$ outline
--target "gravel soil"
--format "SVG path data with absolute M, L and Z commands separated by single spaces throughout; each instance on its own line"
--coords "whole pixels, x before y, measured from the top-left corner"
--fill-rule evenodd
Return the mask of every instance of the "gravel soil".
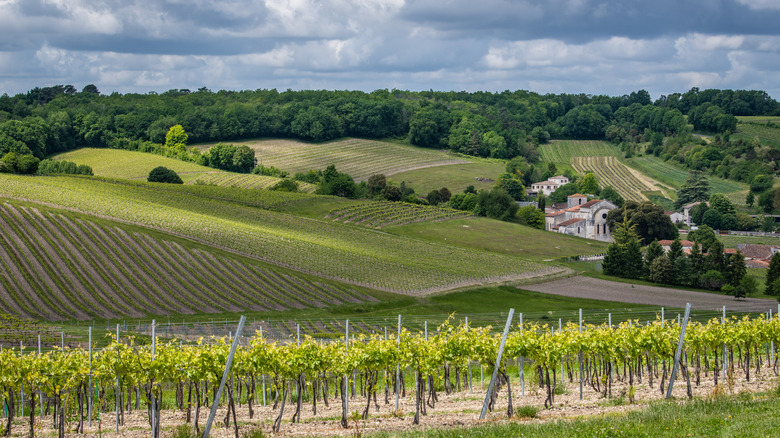
M 494 412 L 489 412 L 485 420 L 478 420 L 485 393 L 480 384 L 479 374 L 475 372 L 473 393 L 467 389 L 447 395 L 441 392 L 434 408 L 427 407 L 427 415 L 421 417 L 419 426 L 412 425 L 415 409 L 413 393 L 407 392 L 407 397 L 400 400 L 400 409 L 396 414 L 393 394 L 389 398 L 389 404 L 384 404 L 384 387 L 380 387 L 377 394 L 378 410 L 372 404 L 368 419 L 357 422 L 360 432 L 423 430 L 434 428 L 467 427 L 488 423 L 509 421 L 534 424 L 564 419 L 578 419 L 645 408 L 650 402 L 663 398 L 658 379 L 650 386 L 646 375 L 636 383 L 635 403 L 631 404 L 627 397 L 628 385 L 615 377 L 611 399 L 587 386 L 580 401 L 578 380 L 565 383 L 563 394 L 556 395 L 554 407 L 547 409 L 543 408 L 546 392 L 528 380 L 522 397 L 516 374 L 512 377 L 513 404 L 516 411 L 521 406 L 531 405 L 539 408 L 536 418 L 507 418 L 506 413 L 508 398 L 505 386 L 500 392 Z M 286 402 L 280 433 L 271 433 L 271 425 L 278 412 L 269 406 L 255 406 L 254 419 L 249 419 L 247 405 L 237 406 L 237 416 L 240 427 L 239 436 L 253 428 L 261 428 L 266 436 L 294 437 L 315 436 L 329 437 L 338 436 L 356 436 L 356 422 L 351 420 L 349 429 L 340 428 L 339 422 L 341 411 L 340 400 L 330 397 L 330 407 L 325 407 L 321 400 L 317 402 L 317 415 L 312 415 L 312 403 L 304 403 L 301 423 L 291 423 L 290 419 L 294 413 L 295 403 Z M 96 420 L 90 429 L 85 425 L 85 434 L 65 433 L 69 437 L 146 437 L 150 435 L 146 410 L 142 407 L 141 411 L 125 414 L 125 423 L 118 434 L 114 432 L 115 420 L 113 411 L 101 414 L 101 432 Z M 751 382 L 745 382 L 743 372 L 736 370 L 736 379 L 721 389 L 727 394 L 770 390 L 778 385 L 778 378 L 771 368 L 763 367 L 760 375 L 751 375 Z M 700 385 L 696 385 L 696 371 L 691 369 L 692 392 L 695 398 L 710 398 L 716 393 L 712 372 L 700 371 Z M 180 411 L 164 410 L 161 417 L 163 437 L 171 436 L 176 427 L 185 423 L 186 414 Z M 219 408 L 210 436 L 221 438 L 235 437 L 232 421 L 229 428 L 224 427 L 225 409 Z M 36 416 L 36 436 L 57 436 L 51 426 L 51 416 L 44 416 L 43 421 Z M 679 401 L 686 400 L 686 382 L 680 374 L 675 383 L 673 398 Z M 12 436 L 28 436 L 29 422 L 25 418 L 15 420 Z M 350 400 L 348 408 L 350 413 L 365 408 L 366 398 L 359 396 Z M 202 433 L 210 409 L 202 406 L 199 423 Z M 68 429 L 73 430 L 76 423 L 71 423 Z M 490 376 L 485 375 L 485 388 Z
M 575 298 L 581 298 L 670 307 L 683 308 L 690 302 L 693 309 L 702 310 L 720 310 L 725 305 L 728 311 L 750 312 L 765 312 L 770 309 L 777 309 L 777 302 L 773 300 L 753 298 L 736 300 L 732 297 L 716 293 L 697 292 L 670 288 L 615 282 L 583 276 L 576 276 L 537 284 L 519 286 L 523 289 L 544 293 L 565 296 Z

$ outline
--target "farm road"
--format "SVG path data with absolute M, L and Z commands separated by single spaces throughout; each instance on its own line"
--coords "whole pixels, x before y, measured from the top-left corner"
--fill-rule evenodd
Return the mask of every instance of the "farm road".
M 704 310 L 719 310 L 725 305 L 727 310 L 746 312 L 765 312 L 770 309 L 777 309 L 777 302 L 773 300 L 751 298 L 736 300 L 729 296 L 711 293 L 689 291 L 669 288 L 613 282 L 605 280 L 582 276 L 576 276 L 538 284 L 519 286 L 523 289 L 544 293 L 571 297 L 613 301 L 620 302 L 682 308 L 690 301 L 693 309 Z

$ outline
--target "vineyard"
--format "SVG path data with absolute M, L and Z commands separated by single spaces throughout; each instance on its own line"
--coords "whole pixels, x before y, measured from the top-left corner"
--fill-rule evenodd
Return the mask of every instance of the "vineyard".
M 210 173 L 200 176 L 191 181 L 187 184 L 204 185 L 214 185 L 224 187 L 229 187 L 247 189 L 270 189 L 282 180 L 276 177 L 251 174 L 243 174 L 222 172 Z M 314 193 L 317 187 L 315 185 L 299 181 L 298 183 L 300 192 L 310 193 Z
M 346 139 L 338 141 L 316 144 L 290 140 L 260 140 L 240 143 L 248 146 L 255 151 L 258 162 L 266 166 L 274 166 L 292 173 L 323 169 L 334 163 L 338 171 L 347 173 L 357 180 L 364 180 L 374 174 L 390 175 L 407 170 L 467 162 L 445 152 L 380 141 L 360 139 Z M 201 148 L 206 149 L 212 145 L 202 145 Z
M 350 207 L 332 210 L 326 217 L 335 221 L 357 224 L 376 228 L 380 228 L 391 225 L 403 225 L 412 223 L 434 221 L 468 217 L 469 213 L 458 210 L 425 205 L 420 205 L 397 202 L 382 201 L 357 204 Z
M 131 223 L 177 235 L 194 241 L 314 275 L 388 291 L 416 294 L 486 283 L 510 281 L 564 272 L 563 268 L 538 264 L 521 258 L 449 246 L 386 234 L 360 227 L 351 227 L 328 220 L 316 220 L 257 208 L 227 199 L 229 190 L 208 186 L 186 186 L 182 189 L 143 183 L 124 184 L 87 178 L 49 177 L 22 177 L 0 174 L 0 196 L 29 200 Z M 312 196 L 304 194 L 278 194 L 279 199 L 304 199 Z M 197 195 L 201 192 L 223 194 L 224 198 Z M 249 193 L 246 197 L 262 199 L 271 195 Z M 242 192 L 263 192 L 247 190 Z
M 134 317 L 150 314 L 185 314 L 251 310 L 258 311 L 296 309 L 376 300 L 344 287 L 312 281 L 274 269 L 240 262 L 199 250 L 186 248 L 175 242 L 155 239 L 147 235 L 59 214 L 47 213 L 31 208 L 0 203 L 0 311 L 28 318 L 38 318 L 47 320 Z
M 731 136 L 735 139 L 753 140 L 754 138 L 758 138 L 762 145 L 770 146 L 774 148 L 780 148 L 780 126 L 779 128 L 780 118 L 768 118 L 752 118 L 744 120 L 746 118 L 740 118 L 740 122 L 737 126 L 737 131 Z M 774 123 L 771 126 L 767 123 Z
M 554 140 L 547 144 L 540 145 L 541 160 L 548 162 L 562 163 L 568 166 L 572 164 L 573 160 L 577 157 L 604 157 L 611 156 L 616 157 L 620 155 L 620 150 L 615 146 L 603 141 L 581 140 Z
M 163 428 L 185 425 L 201 434 L 206 426 L 206 410 L 216 408 L 220 425 L 213 433 L 221 438 L 258 428 L 266 431 L 328 435 L 349 428 L 384 430 L 436 423 L 438 417 L 454 416 L 471 425 L 484 402 L 491 418 L 512 417 L 525 406 L 555 409 L 571 406 L 607 406 L 670 397 L 703 397 L 765 389 L 777 379 L 780 319 L 763 315 L 714 318 L 703 321 L 688 321 L 687 316 L 681 320 L 658 318 L 645 324 L 635 320 L 591 324 L 584 321 L 553 325 L 507 320 L 508 333 L 447 320 L 437 328 L 409 331 L 399 318 L 397 328 L 372 335 L 354 335 L 347 320 L 342 337 L 328 344 L 303 335 L 285 342 L 268 342 L 261 331 L 253 336 L 184 344 L 153 336 L 151 345 L 138 342 L 118 327 L 108 347 L 40 350 L 7 348 L 0 351 L 0 379 L 3 383 L 8 432 L 25 428 L 31 437 L 56 428 L 62 437 L 66 428 L 82 433 L 137 430 L 154 437 Z
M 667 188 L 662 186 L 655 181 L 626 166 L 615 157 L 591 156 L 573 157 L 573 168 L 582 175 L 588 172 L 593 172 L 601 187 L 613 186 L 624 199 L 640 202 L 648 200 L 642 192 L 660 191 L 663 196 L 668 198 Z

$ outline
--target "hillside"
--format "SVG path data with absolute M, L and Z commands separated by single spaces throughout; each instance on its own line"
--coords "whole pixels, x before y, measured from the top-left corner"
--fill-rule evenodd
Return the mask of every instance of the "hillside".
M 228 143 L 246 145 L 254 150 L 259 164 L 276 167 L 293 173 L 324 169 L 334 163 L 339 171 L 347 173 L 357 180 L 364 180 L 374 174 L 392 175 L 409 170 L 469 162 L 445 151 L 433 150 L 383 141 L 349 138 L 341 140 L 322 143 L 309 143 L 293 140 L 257 140 L 233 142 Z M 214 145 L 213 144 L 197 145 L 203 151 Z
M 323 219 L 313 219 L 257 207 L 279 208 L 319 201 L 319 196 L 201 186 L 179 186 L 87 178 L 59 177 L 26 177 L 2 175 L 0 179 L 0 197 L 30 200 L 131 223 L 167 232 L 277 265 L 318 276 L 387 291 L 417 294 L 494 282 L 517 280 L 562 272 L 560 268 L 544 266 L 522 258 L 407 238 Z
M 82 218 L 70 212 L 29 207 L 5 201 L 0 207 L 0 311 L 28 317 L 50 320 L 131 317 L 142 317 L 148 314 L 182 314 L 249 311 L 277 311 L 373 301 L 372 297 L 332 282 L 312 281 L 304 276 L 249 260 L 239 260 L 194 247 L 191 243 L 169 236 L 161 238 L 147 233 L 129 230 L 126 225 Z
M 156 167 L 161 166 L 168 168 L 177 172 L 186 184 L 203 184 L 229 187 L 250 188 L 270 188 L 279 182 L 280 178 L 268 176 L 228 172 L 172 158 L 161 156 L 156 154 L 116 149 L 94 148 L 83 148 L 53 156 L 57 160 L 65 160 L 90 166 L 96 176 L 134 180 L 146 180 L 150 171 Z M 299 181 L 299 191 L 311 193 L 316 190 L 316 186 Z

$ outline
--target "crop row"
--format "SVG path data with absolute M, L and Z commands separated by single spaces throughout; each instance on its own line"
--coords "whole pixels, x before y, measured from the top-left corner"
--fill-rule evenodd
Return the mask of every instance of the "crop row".
M 197 178 L 191 184 L 196 184 L 214 185 L 224 187 L 230 187 L 248 189 L 269 189 L 281 181 L 280 178 L 269 176 L 250 174 L 242 174 L 222 172 L 215 172 L 206 174 Z M 305 182 L 298 182 L 300 192 L 312 193 L 316 190 L 316 186 Z
M 468 213 L 458 210 L 438 207 L 397 202 L 379 201 L 381 202 L 363 203 L 344 208 L 331 210 L 326 217 L 341 222 L 359 224 L 379 228 L 390 225 L 399 225 L 427 221 L 438 221 L 442 220 L 467 217 Z
M 316 307 L 363 301 L 370 298 L 340 287 L 311 282 L 299 277 L 217 256 L 204 251 L 187 249 L 175 242 L 158 240 L 141 233 L 131 233 L 116 227 L 110 227 L 60 214 L 45 213 L 33 208 L 1 204 L 0 212 L 0 311 L 21 316 L 51 320 L 100 318 L 135 317 L 151 313 L 159 314 L 253 310 L 282 310 L 291 308 Z
M 583 140 L 556 140 L 540 146 L 541 157 L 543 161 L 570 164 L 575 157 L 612 156 L 617 156 L 619 151 L 616 147 L 606 142 L 601 141 Z
M 332 164 L 336 165 L 337 169 L 350 175 L 357 180 L 364 180 L 374 174 L 389 174 L 424 166 L 453 164 L 466 162 L 443 152 L 435 151 L 378 141 L 358 139 L 348 139 L 339 141 L 317 144 L 307 144 L 286 142 L 284 147 L 273 147 L 273 141 L 269 141 L 269 149 L 264 148 L 265 142 L 252 144 L 265 165 L 271 165 L 292 172 L 306 172 L 310 170 L 321 170 Z
M 749 140 L 756 138 L 764 145 L 776 148 L 780 147 L 780 129 L 775 126 L 766 126 L 765 124 L 755 123 L 740 123 L 737 127 L 737 131 L 734 135 L 735 138 L 742 138 Z
M 641 192 L 658 190 L 657 188 L 649 185 L 635 176 L 624 164 L 613 157 L 576 157 L 573 162 L 574 167 L 578 172 L 583 173 L 587 171 L 592 171 L 602 187 L 610 186 L 614 187 L 623 198 L 627 200 L 634 200 L 640 202 L 647 200 Z
M 688 321 L 687 312 L 683 322 L 658 318 L 646 324 L 630 320 L 619 323 L 551 325 L 526 322 L 510 327 L 502 334 L 489 328 L 452 324 L 451 320 L 417 333 L 399 327 L 398 332 L 360 335 L 327 343 L 305 336 L 285 342 L 270 342 L 263 336 L 253 336 L 233 344 L 234 355 L 226 338 L 190 345 L 173 342 L 144 345 L 115 338 L 104 350 L 69 349 L 27 353 L 14 349 L 0 350 L 0 381 L 4 382 L 4 401 L 10 416 L 14 416 L 17 397 L 32 396 L 30 430 L 34 437 L 35 396 L 72 401 L 59 407 L 82 422 L 93 398 L 80 396 L 89 384 L 101 389 L 102 410 L 116 410 L 117 429 L 121 413 L 132 406 L 121 402 L 120 395 L 136 396 L 135 410 L 139 410 L 138 390 L 144 388 L 147 413 L 168 394 L 169 406 L 182 412 L 164 412 L 167 417 L 187 418 L 199 430 L 199 410 L 211 401 L 227 407 L 227 420 L 232 409 L 235 432 L 237 436 L 236 404 L 253 418 L 253 403 L 266 405 L 267 397 L 282 404 L 263 411 L 256 423 L 268 422 L 261 415 L 276 415 L 272 430 L 279 433 L 288 396 L 295 410 L 292 421 L 299 423 L 303 402 L 312 402 L 313 413 L 306 433 L 318 432 L 310 426 L 327 424 L 331 411 L 316 413 L 317 399 L 334 396 L 333 404 L 341 404 L 341 426 L 348 426 L 348 407 L 365 403 L 362 419 L 368 418 L 372 396 L 377 411 L 381 410 L 375 394 L 384 388 L 384 415 L 399 415 L 399 407 L 393 410 L 389 395 L 393 393 L 397 407 L 401 399 L 415 398 L 403 404 L 415 417 L 404 420 L 419 425 L 426 406 L 436 410 L 437 392 L 456 395 L 461 401 L 475 398 L 457 392 L 472 389 L 472 361 L 499 378 L 491 409 L 497 409 L 498 392 L 508 417 L 513 417 L 513 396 L 551 409 L 568 405 L 572 400 L 556 401 L 556 385 L 579 386 L 580 399 L 589 404 L 614 397 L 650 397 L 658 390 L 668 396 L 693 397 L 695 392 L 707 395 L 761 388 L 776 377 L 780 339 L 780 319 L 762 315 L 711 319 L 705 322 Z M 226 398 L 214 397 L 217 384 L 225 385 L 225 364 L 230 362 Z M 526 398 L 525 390 L 544 393 L 542 397 Z M 289 331 L 296 324 L 292 321 L 280 322 Z M 358 331 L 371 331 L 368 327 L 357 326 Z M 506 370 L 518 364 L 517 373 Z M 415 388 L 405 388 L 414 381 Z
M 357 227 L 348 227 L 332 221 L 310 219 L 251 207 L 222 200 L 188 195 L 187 191 L 160 191 L 145 185 L 123 185 L 87 178 L 51 177 L 28 178 L 10 175 L 0 175 L 0 195 L 49 203 L 93 214 L 97 214 L 185 236 L 204 243 L 240 252 L 265 261 L 321 276 L 360 284 L 379 289 L 401 292 L 418 292 L 422 290 L 458 287 L 490 281 L 503 281 L 550 273 L 548 269 L 536 263 L 515 257 L 448 246 L 397 236 L 392 236 Z

